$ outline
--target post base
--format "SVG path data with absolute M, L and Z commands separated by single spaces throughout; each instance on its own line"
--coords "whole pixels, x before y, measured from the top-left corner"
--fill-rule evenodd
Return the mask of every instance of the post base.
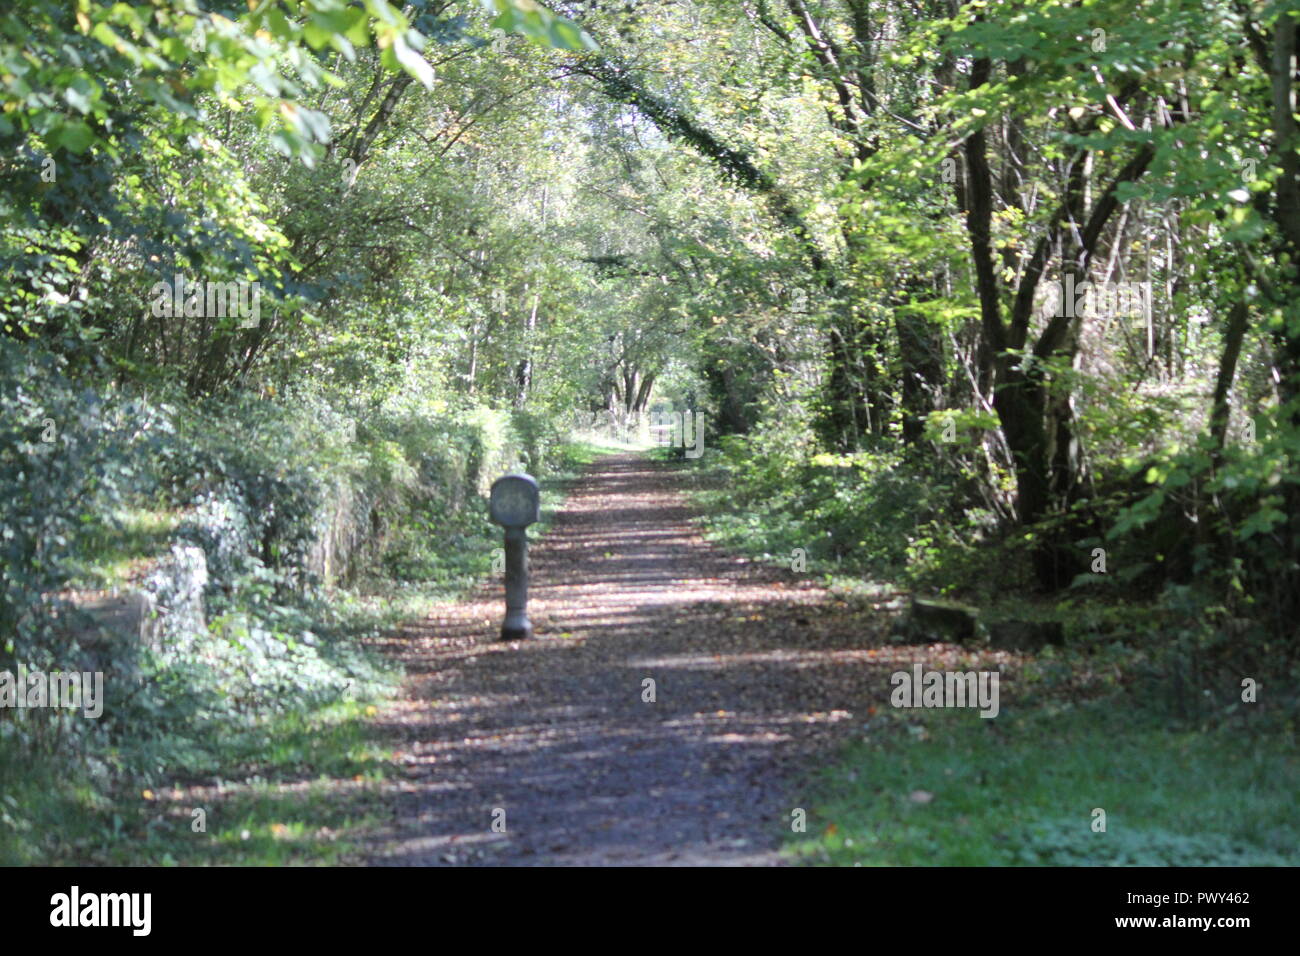
M 502 642 L 531 639 L 533 635 L 532 625 L 528 624 L 523 626 L 503 626 L 500 638 Z

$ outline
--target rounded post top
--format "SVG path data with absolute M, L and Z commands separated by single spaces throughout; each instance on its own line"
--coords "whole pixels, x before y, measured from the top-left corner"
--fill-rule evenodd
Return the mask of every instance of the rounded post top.
M 540 520 L 540 497 L 538 483 L 533 477 L 525 474 L 509 474 L 497 479 L 493 484 L 490 491 L 489 508 L 491 520 L 507 528 L 514 527 L 521 528 Z

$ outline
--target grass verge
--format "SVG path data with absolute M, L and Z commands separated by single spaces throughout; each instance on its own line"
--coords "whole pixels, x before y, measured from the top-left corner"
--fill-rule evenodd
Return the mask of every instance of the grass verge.
M 971 712 L 928 712 L 923 724 L 909 722 L 912 733 L 883 733 L 850 747 L 836 764 L 813 779 L 807 833 L 791 836 L 788 852 L 795 861 L 826 865 L 1101 865 L 1113 866 L 1294 865 L 1300 861 L 1300 823 L 1293 797 L 1300 788 L 1300 763 L 1292 732 L 1237 725 L 1210 730 L 1174 728 L 1106 702 L 1066 708 L 1036 707 L 983 720 Z
M 7 781 L 0 811 L 0 865 L 269 865 L 347 863 L 362 858 L 362 841 L 382 819 L 382 781 L 393 772 L 389 755 L 379 750 L 367 719 L 374 707 L 362 701 L 345 701 L 308 710 L 299 709 L 225 731 L 199 759 L 179 761 L 157 777 L 168 782 L 144 786 L 138 777 L 107 783 L 93 760 L 69 767 L 65 758 L 15 753 L 0 747 L 0 777 Z

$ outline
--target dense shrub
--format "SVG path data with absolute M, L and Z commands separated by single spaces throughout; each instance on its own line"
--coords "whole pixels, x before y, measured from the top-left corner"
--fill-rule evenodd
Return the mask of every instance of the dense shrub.
M 744 436 L 728 436 L 720 442 L 721 489 L 714 493 L 717 507 L 711 510 L 718 530 L 763 543 L 764 550 L 787 559 L 795 548 L 804 549 L 810 570 L 905 575 L 922 575 L 941 555 L 950 560 L 974 547 L 995 526 L 989 514 L 981 508 L 970 482 L 944 462 L 911 460 L 888 452 L 863 451 L 850 454 L 803 454 L 795 436 L 779 425 Z

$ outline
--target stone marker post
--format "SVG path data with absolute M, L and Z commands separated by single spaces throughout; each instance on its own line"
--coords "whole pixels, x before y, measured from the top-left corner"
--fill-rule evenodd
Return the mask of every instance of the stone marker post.
M 540 504 L 538 484 L 531 476 L 523 474 L 505 475 L 495 481 L 490 490 L 490 518 L 505 528 L 505 570 L 506 614 L 501 633 L 501 641 L 526 639 L 532 637 L 532 628 L 526 613 L 528 575 L 526 527 L 540 519 Z

